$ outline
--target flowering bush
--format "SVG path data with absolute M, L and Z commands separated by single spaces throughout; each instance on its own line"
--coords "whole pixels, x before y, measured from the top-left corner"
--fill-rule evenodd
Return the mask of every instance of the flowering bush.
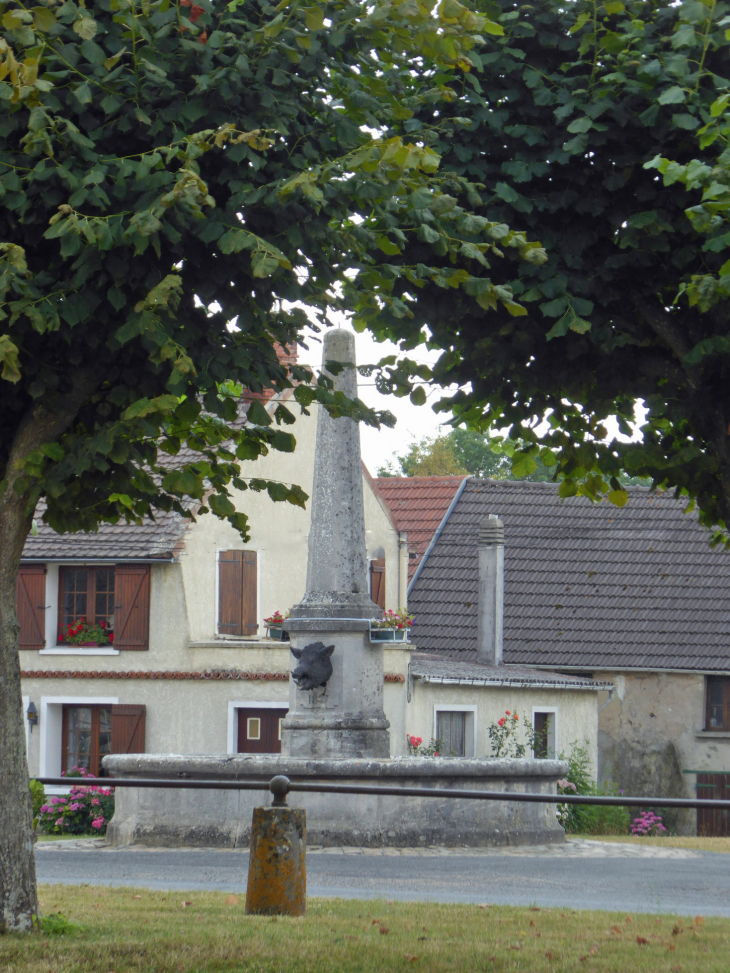
M 527 717 L 521 721 L 518 713 L 506 709 L 504 716 L 495 722 L 491 723 L 488 729 L 488 734 L 492 751 L 492 756 L 520 758 L 525 756 L 528 749 L 532 749 L 534 744 L 534 731 L 531 721 Z M 525 729 L 520 734 L 519 730 L 520 723 Z
M 642 812 L 634 820 L 631 826 L 631 831 L 634 835 L 651 836 L 659 836 L 667 834 L 667 830 L 663 823 L 662 817 L 649 810 Z
M 80 645 L 93 642 L 99 645 L 113 644 L 114 638 L 113 631 L 104 620 L 96 624 L 92 624 L 83 619 L 67 624 L 63 632 L 62 641 L 74 645 Z
M 428 745 L 423 745 L 422 737 L 410 736 L 410 734 L 407 738 L 409 754 L 413 756 L 438 757 L 442 748 L 442 741 L 432 738 Z
M 114 789 L 76 785 L 71 787 L 68 796 L 54 796 L 39 808 L 38 825 L 43 832 L 49 834 L 66 834 L 81 835 L 88 834 L 100 836 L 105 834 L 108 822 L 114 813 Z M 84 768 L 75 767 L 63 776 L 71 777 L 92 777 Z
M 558 820 L 567 833 L 618 835 L 627 833 L 630 815 L 626 807 L 590 805 L 562 804 L 557 806 Z M 570 756 L 560 753 L 559 759 L 568 760 L 569 770 L 565 778 L 557 782 L 558 793 L 605 796 L 619 796 L 624 793 L 608 780 L 599 786 L 591 775 L 591 762 L 586 740 L 582 745 L 576 741 L 571 744 Z
M 290 612 L 288 611 L 284 614 L 277 610 L 269 617 L 264 619 L 264 623 L 268 626 L 280 626 L 284 621 L 286 619 L 290 617 Z
M 379 629 L 408 629 L 413 625 L 414 617 L 405 608 L 400 608 L 396 611 L 389 609 L 384 611 L 383 618 L 372 621 L 372 627 Z

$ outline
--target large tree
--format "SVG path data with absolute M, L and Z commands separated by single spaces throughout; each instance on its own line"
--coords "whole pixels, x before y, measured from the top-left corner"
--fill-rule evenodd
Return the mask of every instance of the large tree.
M 709 0 L 664 4 L 642 0 L 581 0 L 563 5 L 544 0 L 518 5 L 512 0 L 480 0 L 505 28 L 505 36 L 473 59 L 476 68 L 462 79 L 447 73 L 440 80 L 458 90 L 459 98 L 438 114 L 444 136 L 434 143 L 447 170 L 482 184 L 483 214 L 525 231 L 535 249 L 526 261 L 497 261 L 473 248 L 471 270 L 486 281 L 464 289 L 477 294 L 478 307 L 464 293 L 431 286 L 428 304 L 403 272 L 396 277 L 372 273 L 373 295 L 361 309 L 357 325 L 412 345 L 425 337 L 444 353 L 432 371 L 408 363 L 392 368 L 391 384 L 402 393 L 410 389 L 408 377 L 459 387 L 440 404 L 477 429 L 505 428 L 525 446 L 516 461 L 530 466 L 538 456 L 557 467 L 563 496 L 578 492 L 625 502 L 618 472 L 647 477 L 698 500 L 702 521 L 727 539 L 730 522 L 730 260 L 730 152 L 728 3 Z M 429 246 L 409 240 L 400 245 L 404 267 L 442 252 L 442 267 L 450 266 L 441 238 Z M 486 282 L 494 272 L 504 277 L 504 262 L 520 307 L 498 308 Z M 635 404 L 640 398 L 648 410 L 640 439 L 630 440 Z M 606 418 L 615 414 L 626 441 L 606 442 Z M 393 315 L 387 303 L 393 297 L 409 305 L 413 318 Z M 434 116 L 423 108 L 405 126 L 431 125 Z M 535 430 L 546 416 L 549 429 L 539 437 Z
M 465 71 L 480 30 L 499 36 L 502 28 L 451 0 L 444 0 L 436 17 L 430 1 L 377 4 L 234 1 L 223 7 L 186 0 L 96 0 L 92 3 L 11 0 L 3 5 L 0 47 L 0 417 L 0 931 L 28 929 L 37 911 L 20 690 L 14 591 L 18 564 L 38 499 L 46 497 L 45 520 L 58 531 L 94 530 L 101 521 L 138 520 L 162 510 L 213 512 L 246 534 L 246 513 L 235 509 L 227 488 L 268 490 L 273 499 L 302 504 L 306 497 L 297 485 L 241 479 L 239 462 L 274 449 L 293 450 L 293 411 L 280 403 L 273 420 L 255 399 L 240 422 L 239 392 L 292 388 L 295 408 L 319 401 L 332 412 L 378 421 L 361 403 L 349 402 L 303 368 L 282 364 L 275 349 L 298 340 L 307 327 L 304 304 L 323 321 L 329 310 L 357 304 L 368 284 L 363 267 L 392 275 L 390 235 L 410 233 L 426 206 L 434 209 L 433 232 L 448 232 L 455 251 L 474 236 L 472 227 L 456 220 L 444 189 L 479 202 L 467 179 L 437 175 L 438 155 L 418 134 L 410 141 L 392 130 L 425 103 L 440 104 L 453 95 L 437 74 Z M 422 261 L 407 270 L 415 286 L 434 279 L 455 291 L 472 276 L 462 267 Z M 197 453 L 194 461 L 177 464 L 173 459 L 183 445 Z M 525 236 L 509 233 L 507 244 L 524 250 Z M 495 291 L 497 298 L 514 306 L 509 290 Z M 486 221 L 478 237 L 488 244 Z M 394 299 L 390 313 L 405 313 Z

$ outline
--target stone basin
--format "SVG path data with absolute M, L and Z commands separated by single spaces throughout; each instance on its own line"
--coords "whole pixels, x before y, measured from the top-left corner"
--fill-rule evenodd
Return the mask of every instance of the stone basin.
M 253 807 L 272 803 L 267 783 L 274 775 L 285 774 L 290 780 L 513 792 L 556 793 L 556 782 L 567 774 L 567 763 L 559 760 L 440 758 L 409 757 L 385 759 L 316 759 L 270 755 L 170 755 L 141 754 L 105 756 L 103 765 L 112 776 L 162 778 L 190 777 L 211 780 L 261 780 L 262 791 L 223 791 L 187 789 L 117 788 L 115 813 L 108 829 L 108 841 L 115 845 L 138 843 L 155 846 L 201 846 L 248 847 Z M 565 834 L 557 819 L 556 804 L 480 801 L 471 799 L 316 793 L 290 793 L 289 805 L 306 808 L 308 844 L 324 846 L 407 847 L 555 844 L 564 842 Z

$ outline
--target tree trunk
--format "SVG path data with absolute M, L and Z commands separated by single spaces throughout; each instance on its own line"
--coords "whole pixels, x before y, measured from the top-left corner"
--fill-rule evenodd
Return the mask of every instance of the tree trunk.
M 72 424 L 82 404 L 100 381 L 99 376 L 80 369 L 75 373 L 73 388 L 64 401 L 64 408 L 51 411 L 40 405 L 33 408 L 18 427 L 9 455 L 0 459 L 0 479 L 3 483 L 0 499 L 0 880 L 0 932 L 22 932 L 31 930 L 38 913 L 31 800 L 25 740 L 18 645 L 19 633 L 16 611 L 17 575 L 23 548 L 32 524 L 33 510 L 29 509 L 30 497 L 17 494 L 13 485 L 24 460 L 40 446 L 57 440 Z
M 16 594 L 17 572 L 24 542 L 31 524 L 31 518 L 16 509 L 12 517 L 10 508 L 17 504 L 3 502 L 0 517 L 0 665 L 0 827 L 0 932 L 27 931 L 31 929 L 38 910 L 32 827 L 32 804 L 29 786 L 22 704 L 18 642 L 19 628 L 16 616 Z

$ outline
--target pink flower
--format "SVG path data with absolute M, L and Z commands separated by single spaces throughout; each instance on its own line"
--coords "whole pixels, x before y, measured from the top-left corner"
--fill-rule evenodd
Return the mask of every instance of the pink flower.
M 91 802 L 92 805 L 100 805 L 100 802 L 98 798 L 93 798 Z
M 99 817 L 94 819 L 91 824 L 92 827 L 98 830 L 103 826 L 104 820 L 103 815 Z
M 55 821 L 56 826 L 62 826 L 63 824 L 63 819 L 64 818 L 60 817 Z

